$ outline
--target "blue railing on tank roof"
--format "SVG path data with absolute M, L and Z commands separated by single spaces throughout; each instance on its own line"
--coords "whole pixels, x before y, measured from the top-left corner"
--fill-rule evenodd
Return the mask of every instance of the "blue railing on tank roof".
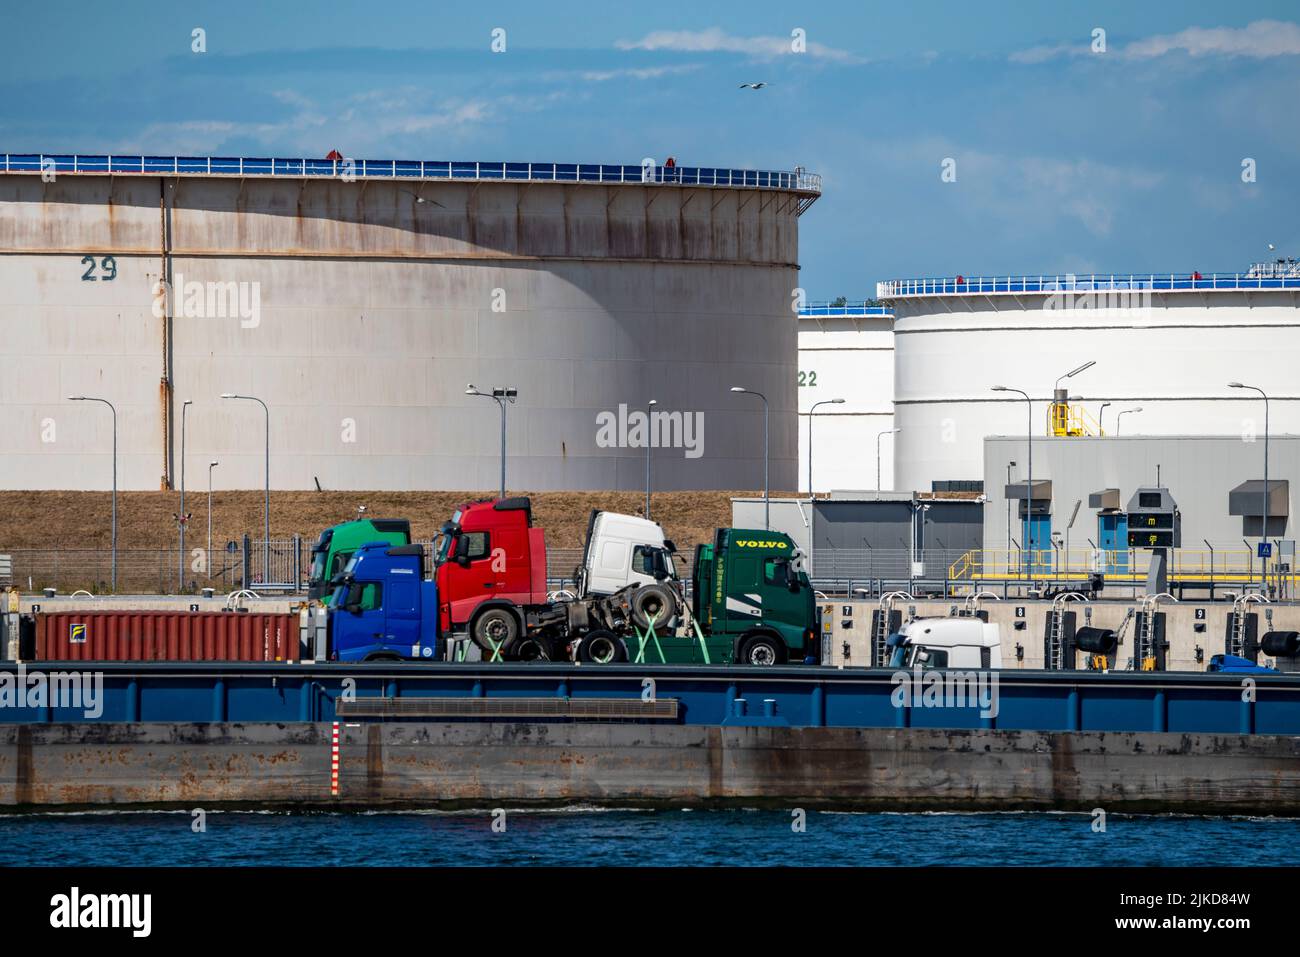
M 1251 270 L 1247 272 L 1205 274 L 1199 273 L 1100 274 L 1047 276 L 951 277 L 884 281 L 877 284 L 877 295 L 881 300 L 906 297 L 1004 293 L 1040 293 L 1118 291 L 1153 291 L 1168 292 L 1218 290 L 1300 289 L 1300 274 Z
M 868 305 L 866 300 L 836 304 L 829 301 L 816 301 L 807 303 L 798 310 L 800 318 L 872 316 L 891 316 L 895 313 L 890 306 Z
M 4 173 L 40 173 L 48 169 L 56 174 L 102 173 L 226 176 L 342 177 L 439 180 L 626 183 L 644 183 L 786 190 L 816 194 L 821 192 L 821 176 L 803 171 L 770 171 L 704 167 L 610 164 L 377 160 L 335 160 L 302 158 L 196 157 L 94 154 L 2 154 Z

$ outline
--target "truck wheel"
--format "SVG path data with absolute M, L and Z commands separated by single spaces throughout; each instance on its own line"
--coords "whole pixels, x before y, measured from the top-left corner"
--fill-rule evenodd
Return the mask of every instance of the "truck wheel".
M 520 638 L 508 648 L 509 656 L 512 660 L 526 661 L 553 660 L 548 642 L 544 639 L 525 636 Z
M 629 598 L 631 616 L 636 625 L 643 629 L 648 627 L 651 617 L 655 618 L 656 632 L 669 629 L 678 612 L 676 596 L 671 588 L 662 584 L 655 583 L 641 586 L 634 591 Z
M 577 659 L 583 662 L 603 664 L 627 661 L 627 651 L 625 645 L 613 632 L 603 629 L 597 629 L 587 633 L 579 642 L 577 648 Z
M 492 655 L 494 643 L 499 648 L 503 659 L 519 635 L 519 623 L 514 614 L 507 608 L 491 608 L 482 612 L 475 618 L 471 628 L 471 634 L 474 641 L 485 653 L 485 661 Z
M 767 633 L 755 633 L 741 640 L 740 655 L 740 663 L 757 666 L 770 666 L 784 663 L 786 659 L 786 650 L 783 642 Z

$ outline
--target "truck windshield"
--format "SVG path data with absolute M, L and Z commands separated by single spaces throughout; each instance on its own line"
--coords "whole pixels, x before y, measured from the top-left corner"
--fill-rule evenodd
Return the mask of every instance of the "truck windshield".
M 444 563 L 449 555 L 455 532 L 458 529 L 462 514 L 460 510 L 457 510 L 450 521 L 444 524 L 435 538 L 434 545 L 434 555 L 433 562 L 435 567 Z
M 330 600 L 330 604 L 336 607 L 341 607 L 346 603 L 349 585 L 346 581 L 334 589 Z M 342 570 L 345 575 L 350 574 L 354 568 L 358 558 L 354 555 L 348 559 L 345 567 Z
M 328 549 L 319 547 L 313 550 L 312 557 L 312 563 L 309 580 L 313 582 L 325 582 L 325 572 L 328 553 Z

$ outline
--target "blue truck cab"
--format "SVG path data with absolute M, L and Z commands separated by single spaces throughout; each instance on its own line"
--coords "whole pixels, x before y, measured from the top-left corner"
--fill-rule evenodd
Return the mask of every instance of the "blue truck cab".
M 434 660 L 442 658 L 438 629 L 436 581 L 423 579 L 424 551 L 420 544 L 394 546 L 387 542 L 371 542 L 358 548 L 338 578 L 329 613 L 330 659 L 341 661 L 376 661 L 410 659 Z

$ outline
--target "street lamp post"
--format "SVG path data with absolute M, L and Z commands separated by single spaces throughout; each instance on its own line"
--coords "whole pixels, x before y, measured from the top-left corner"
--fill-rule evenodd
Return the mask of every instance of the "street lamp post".
M 1007 498 L 1007 538 L 1008 566 L 1011 552 L 1012 534 L 1011 500 Z M 1018 464 L 1014 461 L 1009 461 L 1007 467 L 1007 487 L 1011 486 L 1011 480 L 1012 468 Z
M 1104 435 L 1104 417 L 1105 409 L 1113 403 L 1108 401 L 1101 404 L 1098 417 L 1098 425 L 1099 433 Z
M 108 406 L 112 413 L 112 498 L 111 553 L 111 589 L 115 594 L 117 587 L 117 541 L 118 537 L 117 508 L 117 416 L 115 407 L 109 400 L 101 398 L 82 395 L 80 396 L 68 396 L 69 401 L 86 401 L 99 402 Z
M 766 396 L 761 393 L 741 387 L 733 387 L 729 390 L 733 393 L 757 395 L 762 401 L 764 409 L 764 494 L 765 516 L 765 530 L 770 530 L 769 465 L 769 437 L 768 428 L 769 406 Z
M 209 463 L 208 470 L 207 526 L 207 551 L 205 557 L 205 563 L 208 579 L 212 577 L 211 565 L 212 549 L 212 511 L 213 469 L 220 463 L 214 460 Z
M 879 432 L 876 438 L 877 464 L 876 498 L 879 499 L 882 485 L 881 472 L 881 462 L 882 458 L 881 447 L 881 440 L 884 435 L 896 434 L 902 431 L 901 427 Z
M 1121 431 L 1122 417 L 1124 414 L 1135 413 L 1139 413 L 1143 410 L 1141 406 L 1128 409 L 1121 410 L 1117 413 L 1116 420 L 1116 436 L 1119 436 Z
M 239 394 L 223 393 L 221 399 L 241 399 L 255 401 L 263 406 L 265 417 L 265 464 L 264 487 L 264 550 L 262 576 L 263 585 L 269 580 L 269 480 L 269 409 L 264 401 L 257 397 Z
M 1035 556 L 1035 526 L 1033 509 L 1032 486 L 1033 479 L 1032 474 L 1032 401 L 1028 394 L 1022 390 L 999 385 L 992 387 L 993 391 L 1018 393 L 1024 397 L 1027 403 L 1028 411 L 1027 449 L 1026 498 L 1027 531 L 1025 544 L 1029 553 L 1030 571 L 1031 575 Z
M 659 405 L 659 399 L 651 399 L 646 404 L 646 520 L 650 520 L 650 437 L 654 435 L 653 420 L 654 407 Z
M 650 520 L 650 437 L 654 435 L 653 420 L 654 407 L 659 405 L 659 399 L 651 399 L 646 404 L 646 520 Z
M 497 402 L 500 408 L 500 436 L 501 440 L 500 483 L 500 490 L 499 497 L 504 499 L 506 486 L 506 404 L 516 402 L 518 393 L 516 388 L 510 387 L 494 387 L 490 393 L 481 392 L 470 382 L 466 387 L 465 394 L 489 398 Z
M 182 404 L 181 454 L 180 469 L 180 510 L 178 516 L 179 539 L 178 574 L 178 593 L 184 593 L 185 545 L 187 518 L 185 510 L 185 463 L 186 429 L 188 407 L 194 403 L 187 399 Z
M 1262 510 L 1262 523 L 1260 537 L 1261 578 L 1263 590 L 1267 593 L 1267 558 L 1263 547 L 1267 542 L 1268 531 L 1267 526 L 1269 511 L 1269 398 L 1262 388 L 1235 381 L 1229 383 L 1229 387 L 1234 388 L 1251 390 L 1259 393 L 1264 400 L 1265 408 L 1264 431 L 1264 480 Z
M 842 397 L 814 402 L 809 411 L 808 446 L 808 476 L 809 498 L 811 502 L 814 498 L 812 457 L 813 451 L 813 415 L 817 407 L 823 404 L 842 404 L 846 401 Z

